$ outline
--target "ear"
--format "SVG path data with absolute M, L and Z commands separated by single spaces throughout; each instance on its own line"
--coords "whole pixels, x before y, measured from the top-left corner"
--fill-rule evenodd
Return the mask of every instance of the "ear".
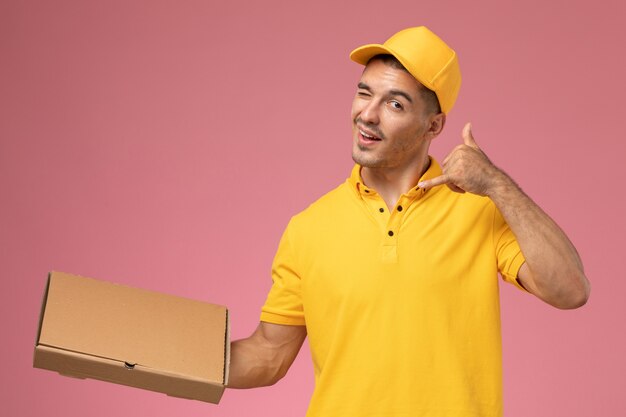
M 427 137 L 431 140 L 437 137 L 442 131 L 445 125 L 446 119 L 446 115 L 442 112 L 436 114 L 432 114 L 428 116 L 427 123 L 429 123 L 427 132 L 426 133 Z

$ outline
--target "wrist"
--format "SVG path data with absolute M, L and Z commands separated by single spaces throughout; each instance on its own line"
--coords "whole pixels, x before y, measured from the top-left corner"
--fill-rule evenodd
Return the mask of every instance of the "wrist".
M 490 179 L 486 194 L 488 197 L 495 201 L 506 195 L 508 193 L 519 188 L 515 182 L 504 172 L 497 168 L 494 172 L 490 177 Z

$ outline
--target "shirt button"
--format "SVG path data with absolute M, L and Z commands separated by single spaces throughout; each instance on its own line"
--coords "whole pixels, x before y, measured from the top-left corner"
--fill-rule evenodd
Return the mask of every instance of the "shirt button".
M 403 208 L 400 204 L 397 208 L 397 209 L 400 213 L 403 209 Z
M 390 230 L 389 232 L 388 230 L 388 235 L 391 236 L 395 235 L 394 234 L 394 232 Z
M 379 208 L 379 210 L 382 214 L 384 212 L 384 208 Z

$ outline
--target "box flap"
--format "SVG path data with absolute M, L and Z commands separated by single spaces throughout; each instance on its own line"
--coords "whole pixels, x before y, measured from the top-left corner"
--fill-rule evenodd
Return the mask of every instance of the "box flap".
M 171 396 L 204 401 L 218 404 L 225 388 L 222 384 L 169 373 L 167 371 L 143 367 L 137 364 L 130 372 L 117 361 L 40 345 L 35 348 L 35 367 L 56 371 L 63 375 L 78 378 L 93 378 L 108 382 L 141 388 L 164 393 Z
M 227 309 L 221 306 L 155 292 L 138 289 L 58 272 L 52 272 L 49 277 L 48 294 L 38 344 L 79 353 L 88 353 L 94 356 L 148 368 L 152 368 L 191 378 L 225 383 L 229 340 L 227 336 L 228 328 Z M 224 362 L 216 361 L 215 358 L 223 358 Z

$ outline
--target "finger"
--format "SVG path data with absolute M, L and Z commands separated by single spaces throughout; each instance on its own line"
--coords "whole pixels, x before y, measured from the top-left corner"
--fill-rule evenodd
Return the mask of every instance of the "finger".
M 440 166 L 445 167 L 453 156 L 455 156 L 458 150 L 463 148 L 464 145 L 457 145 L 446 157 L 442 162 Z
M 464 127 L 462 133 L 463 140 L 465 145 L 478 149 L 480 149 L 475 140 L 473 137 L 471 126 L 471 123 L 468 122 Z
M 448 175 L 444 174 L 443 175 L 427 180 L 419 182 L 417 186 L 426 190 L 436 186 L 444 184 L 448 184 L 450 181 Z

